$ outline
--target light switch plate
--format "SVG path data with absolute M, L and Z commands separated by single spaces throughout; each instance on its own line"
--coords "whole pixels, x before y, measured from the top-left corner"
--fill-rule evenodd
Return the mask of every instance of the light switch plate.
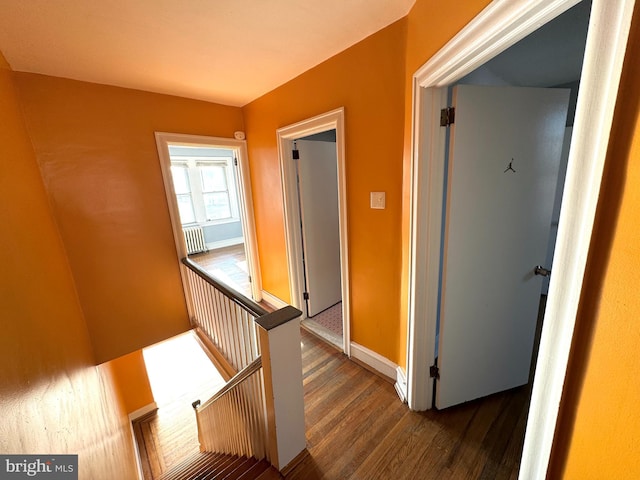
M 385 192 L 370 192 L 370 204 L 372 209 L 385 209 L 386 197 Z

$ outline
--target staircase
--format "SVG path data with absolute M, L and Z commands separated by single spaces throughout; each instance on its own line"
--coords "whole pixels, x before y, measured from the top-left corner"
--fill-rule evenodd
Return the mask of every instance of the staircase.
M 157 480 L 278 480 L 283 478 L 280 473 L 265 460 L 260 461 L 254 458 L 250 458 L 209 452 L 199 452 L 188 457 L 184 461 L 163 473 Z

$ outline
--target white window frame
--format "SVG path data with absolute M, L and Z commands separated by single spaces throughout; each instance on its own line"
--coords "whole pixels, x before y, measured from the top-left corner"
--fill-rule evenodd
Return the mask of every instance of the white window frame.
M 227 138 L 162 132 L 155 132 L 156 143 L 168 208 L 178 261 L 187 256 L 187 249 L 185 244 L 182 226 L 180 220 L 170 171 L 171 157 L 169 150 L 170 146 L 183 147 L 207 147 L 233 150 L 234 159 L 238 161 L 237 168 L 234 161 L 234 173 L 237 177 L 240 217 L 243 228 L 244 242 L 248 268 L 252 279 L 251 285 L 253 301 L 261 302 L 263 295 L 252 194 L 246 141 Z M 195 315 L 195 307 L 191 302 L 190 297 L 186 295 L 185 300 L 190 317 Z M 181 267 L 180 271 L 184 290 L 189 291 L 185 269 Z
M 188 192 L 182 193 L 175 192 L 178 208 L 179 213 L 180 211 L 180 203 L 179 198 L 184 196 L 188 197 L 190 201 L 191 211 L 194 221 L 190 222 L 182 222 L 182 216 L 180 213 L 180 219 L 183 225 L 194 225 L 197 223 L 197 219 L 194 202 L 192 189 L 190 179 L 189 172 L 189 168 L 186 163 L 178 162 L 172 162 L 171 167 L 179 168 L 184 171 L 186 177 L 186 181 L 189 188 Z M 173 169 L 172 172 L 173 177 Z

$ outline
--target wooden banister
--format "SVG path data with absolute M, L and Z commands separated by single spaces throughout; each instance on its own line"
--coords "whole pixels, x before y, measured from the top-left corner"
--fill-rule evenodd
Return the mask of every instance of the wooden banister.
M 306 451 L 299 320 L 302 312 L 294 307 L 288 306 L 270 313 L 252 300 L 225 286 L 192 261 L 186 258 L 182 262 L 186 276 L 193 313 L 191 321 L 215 349 L 236 372 L 223 389 L 201 404 L 199 400 L 193 403 L 196 414 L 201 450 L 254 457 L 258 459 L 266 458 L 277 468 L 281 470 L 291 464 Z
M 223 396 L 233 389 L 247 378 L 259 370 L 262 366 L 262 358 L 260 356 L 228 381 L 222 389 L 217 392 L 203 404 L 199 404 L 198 408 L 202 409 L 206 408 L 213 403 L 219 398 Z
M 258 317 L 268 314 L 269 312 L 254 301 L 238 292 L 231 289 L 213 277 L 199 265 L 186 257 L 182 259 L 182 263 L 207 283 L 241 306 L 250 313 L 257 317 Z

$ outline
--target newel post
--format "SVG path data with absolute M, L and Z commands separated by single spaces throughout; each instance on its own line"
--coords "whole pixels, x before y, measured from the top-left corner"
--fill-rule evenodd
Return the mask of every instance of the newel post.
M 300 320 L 301 312 L 294 307 L 288 306 L 257 319 L 264 377 L 267 414 L 270 456 L 272 464 L 281 472 L 293 466 L 306 452 L 306 447 L 301 353 Z

